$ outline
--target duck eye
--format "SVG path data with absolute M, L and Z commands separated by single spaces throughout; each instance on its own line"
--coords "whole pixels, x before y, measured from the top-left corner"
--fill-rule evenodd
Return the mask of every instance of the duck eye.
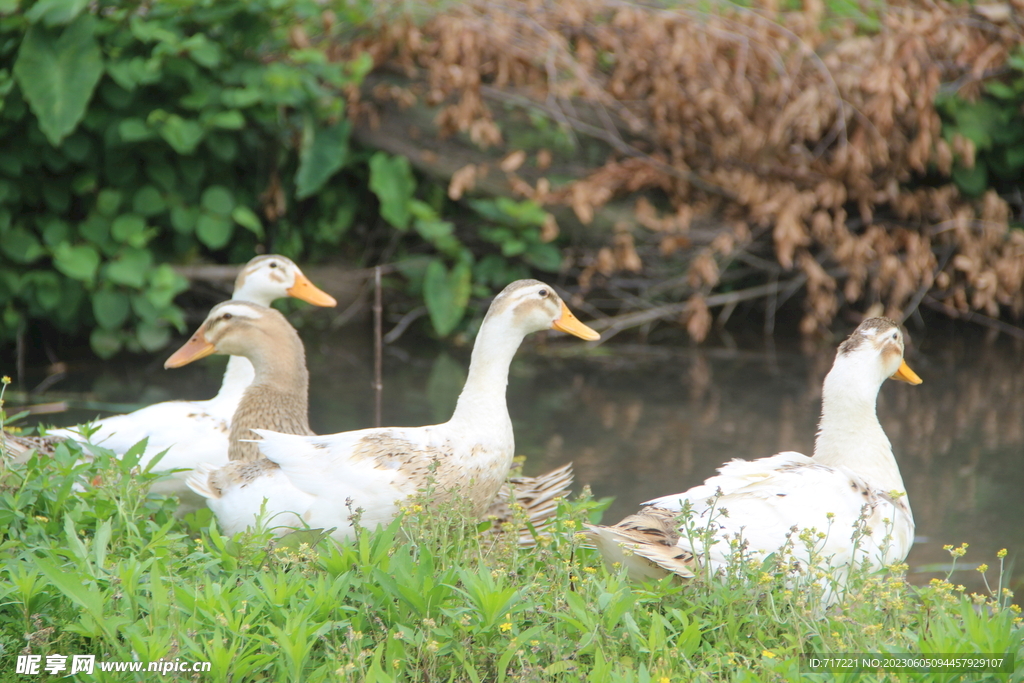
M 544 298 L 548 296 L 548 291 L 545 289 L 541 289 L 538 293 L 541 298 Z
M 894 340 L 898 339 L 898 333 L 896 332 L 895 331 L 892 335 L 892 337 Z
M 222 315 L 222 320 L 228 320 L 232 319 L 233 315 L 230 313 L 226 313 Z
M 272 268 L 277 268 L 278 266 L 277 262 L 270 262 L 269 267 Z

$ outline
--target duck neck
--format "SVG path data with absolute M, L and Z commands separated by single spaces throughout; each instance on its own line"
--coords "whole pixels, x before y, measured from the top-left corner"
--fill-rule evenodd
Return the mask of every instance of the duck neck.
M 229 417 L 237 407 L 247 387 L 252 384 L 255 374 L 252 364 L 247 358 L 240 356 L 230 356 L 226 367 L 221 386 L 217 394 L 210 402 L 216 405 L 221 406 L 230 413 L 224 417 Z M 253 291 L 237 281 L 231 299 L 257 304 L 268 308 L 272 301 L 261 292 Z
M 313 433 L 308 424 L 308 376 L 302 344 L 296 336 L 288 349 L 276 344 L 271 348 L 254 349 L 249 358 L 254 369 L 254 379 L 244 392 L 233 417 L 229 439 L 229 460 L 257 461 L 262 457 L 257 444 L 247 441 L 256 437 L 251 429 L 265 429 L 290 434 L 308 435 Z
M 856 473 L 881 490 L 905 492 L 903 481 L 888 438 L 878 420 L 876 412 L 877 395 L 880 387 L 866 370 L 838 362 L 824 380 L 822 410 L 814 451 L 814 460 L 826 465 L 844 467 Z
M 503 426 L 510 425 L 506 400 L 509 367 L 524 335 L 503 326 L 488 325 L 486 318 L 474 345 L 467 379 L 450 423 Z

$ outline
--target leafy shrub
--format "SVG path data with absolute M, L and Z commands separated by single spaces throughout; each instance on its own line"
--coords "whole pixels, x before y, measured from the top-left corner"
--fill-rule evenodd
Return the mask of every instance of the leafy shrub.
M 952 169 L 952 176 L 960 189 L 969 195 L 980 196 L 990 187 L 1003 191 L 1010 191 L 1018 186 L 1024 170 L 1024 47 L 1006 61 L 1010 74 L 1007 79 L 988 81 L 985 85 L 985 94 L 972 102 L 955 95 L 945 95 L 937 98 L 937 109 L 943 117 L 943 136 L 956 149 L 958 136 L 972 142 L 973 149 L 958 159 Z
M 152 351 L 166 344 L 172 326 L 183 329 L 182 314 L 172 301 L 188 284 L 165 263 L 171 258 L 210 251 L 230 261 L 247 261 L 258 241 L 270 240 L 278 251 L 297 255 L 307 243 L 336 244 L 352 221 L 356 198 L 338 188 L 317 195 L 328 179 L 349 161 L 348 130 L 340 89 L 358 82 L 371 65 L 367 56 L 344 63 L 330 62 L 322 43 L 345 27 L 316 3 L 299 0 L 133 2 L 121 0 L 88 4 L 71 0 L 43 0 L 20 10 L 17 3 L 0 3 L 0 54 L 11 69 L 0 68 L 0 133 L 6 144 L 0 161 L 0 306 L 4 309 L 0 342 L 11 339 L 28 318 L 46 318 L 64 332 L 92 326 L 91 347 L 103 357 L 123 348 Z M 308 199 L 304 212 L 286 212 L 288 204 Z M 360 5 L 349 4 L 351 19 L 359 19 Z M 252 208 L 262 204 L 267 226 Z
M 411 228 L 416 235 L 437 252 L 424 258 L 403 260 L 400 264 L 401 273 L 408 278 L 414 292 L 422 295 L 434 330 L 440 336 L 447 336 L 462 321 L 475 284 L 478 294 L 483 295 L 512 281 L 529 276 L 531 267 L 548 272 L 558 271 L 561 261 L 561 253 L 551 242 L 555 234 L 542 228 L 551 221 L 551 216 L 532 200 L 516 201 L 506 198 L 470 200 L 472 222 L 481 225 L 476 231 L 476 236 L 500 251 L 484 255 L 478 262 L 473 250 L 458 236 L 454 222 L 441 219 L 439 202 L 432 204 L 416 198 L 417 185 L 407 159 L 377 152 L 369 160 L 370 176 L 369 185 L 380 201 L 380 216 L 399 231 L 406 232 Z M 482 252 L 493 247 L 476 249 Z

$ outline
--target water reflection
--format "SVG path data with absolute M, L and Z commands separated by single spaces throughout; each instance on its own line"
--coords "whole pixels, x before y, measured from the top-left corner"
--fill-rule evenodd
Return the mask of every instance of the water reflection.
M 639 502 L 697 485 L 727 459 L 765 457 L 783 449 L 811 453 L 820 403 L 821 383 L 833 360 L 834 347 L 801 354 L 795 342 L 769 351 L 702 348 L 609 346 L 584 356 L 580 344 L 559 340 L 529 339 L 511 368 L 509 402 L 516 432 L 517 451 L 528 456 L 526 474 L 535 474 L 573 460 L 579 485 L 588 484 L 597 496 L 616 496 L 604 520 L 612 523 L 634 510 Z M 995 565 L 995 551 L 1006 546 L 1011 560 L 1024 546 L 1024 348 L 1002 339 L 992 343 L 959 327 L 916 339 L 910 363 L 925 382 L 918 387 L 888 381 L 880 393 L 878 412 L 899 461 L 914 512 L 919 540 L 910 554 L 911 580 L 919 584 L 938 574 L 920 570 L 950 562 L 943 544 L 971 544 L 962 566 Z M 305 334 L 311 375 L 311 422 L 316 432 L 327 433 L 372 426 L 373 404 L 369 335 L 350 327 L 334 334 Z M 447 419 L 464 379 L 470 349 L 448 349 L 404 339 L 386 355 L 384 424 L 419 425 Z M 158 371 L 159 361 L 143 367 L 74 368 L 54 390 L 104 400 L 151 402 L 172 397 L 205 398 L 215 394 L 223 364 L 212 359 L 172 372 Z M 980 588 L 978 573 L 970 570 L 955 574 L 953 581 Z M 96 410 L 73 414 L 77 420 L 95 414 Z M 63 423 L 62 416 L 47 416 L 46 421 Z M 1014 573 L 1024 583 L 1024 570 Z

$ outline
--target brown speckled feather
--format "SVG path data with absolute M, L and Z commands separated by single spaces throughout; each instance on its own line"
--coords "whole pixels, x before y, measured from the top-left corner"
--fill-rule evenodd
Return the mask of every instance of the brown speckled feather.
M 494 521 L 489 533 L 498 533 L 504 525 L 516 522 L 516 513 L 512 508 L 513 503 L 520 508 L 535 532 L 543 532 L 554 519 L 559 500 L 567 497 L 574 477 L 571 463 L 536 477 L 512 477 L 503 485 L 483 516 Z M 518 534 L 520 547 L 532 547 L 537 543 L 534 535 L 527 527 L 520 527 L 515 530 Z

